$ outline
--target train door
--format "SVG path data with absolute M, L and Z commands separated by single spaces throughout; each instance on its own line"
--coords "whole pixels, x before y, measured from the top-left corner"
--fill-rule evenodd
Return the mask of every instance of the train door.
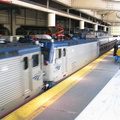
M 43 76 L 41 64 L 42 60 L 41 62 L 42 59 L 39 57 L 41 57 L 39 53 L 40 53 L 39 51 L 38 53 L 34 53 L 30 54 L 31 62 L 31 73 L 30 71 L 31 75 L 31 81 L 32 79 L 31 84 L 32 84 L 31 87 L 32 85 L 32 90 L 34 90 L 41 87 L 43 84 Z
M 24 94 L 26 94 L 31 91 L 37 88 L 42 84 L 42 80 L 40 82 L 40 79 L 42 79 L 42 72 L 40 69 L 40 62 L 39 58 L 40 60 L 39 56 L 40 57 L 38 53 L 34 54 L 32 53 L 30 54 L 24 55 L 22 56 L 23 62 L 23 78 L 24 90 Z
M 66 75 L 66 71 L 67 67 L 66 56 L 67 58 L 66 53 L 66 48 L 63 48 L 62 51 L 62 72 L 65 77 Z
M 60 77 L 62 77 L 66 76 L 66 48 L 58 48 L 54 51 L 56 51 L 55 54 L 56 52 L 55 59 L 55 66 L 56 72 L 59 72 L 55 75 L 59 74 Z
M 24 94 L 26 94 L 31 91 L 30 82 L 30 61 L 29 63 L 30 59 L 30 55 L 28 53 L 27 55 L 23 55 L 22 58 L 22 69 L 23 77 L 22 75 L 24 88 L 23 90 Z
M 99 39 L 97 39 L 97 56 L 99 56 L 100 52 L 100 46 Z

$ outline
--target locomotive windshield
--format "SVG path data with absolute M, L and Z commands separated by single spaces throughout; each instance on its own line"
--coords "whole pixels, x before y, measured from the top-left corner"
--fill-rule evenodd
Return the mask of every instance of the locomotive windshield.
M 44 60 L 47 61 L 49 60 L 49 57 L 50 49 L 46 48 L 41 48 L 42 53 L 44 56 Z

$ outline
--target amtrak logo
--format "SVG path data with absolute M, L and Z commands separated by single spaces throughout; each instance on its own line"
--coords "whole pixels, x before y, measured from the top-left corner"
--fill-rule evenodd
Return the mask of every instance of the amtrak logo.
M 58 71 L 59 70 L 61 66 L 57 66 L 55 67 Z
M 39 80 L 40 76 L 40 74 L 35 75 L 33 78 L 33 79 L 37 81 Z

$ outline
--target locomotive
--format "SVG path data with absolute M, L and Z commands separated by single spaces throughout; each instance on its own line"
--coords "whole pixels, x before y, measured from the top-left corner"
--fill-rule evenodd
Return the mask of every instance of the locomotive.
M 81 35 L 78 34 L 74 34 L 71 38 L 70 40 L 61 38 L 63 37 L 56 39 L 51 39 L 53 38 L 47 35 L 36 35 L 36 39 L 37 37 L 41 46 L 41 50 L 44 57 L 43 71 L 45 72 L 44 79 L 44 85 L 49 85 L 51 86 L 62 80 L 72 74 L 77 71 L 84 66 L 94 60 L 102 54 L 111 49 L 112 48 L 113 48 L 115 42 L 117 41 L 115 37 L 97 38 L 98 37 L 90 38 L 92 37 L 85 39 L 86 38 L 81 38 L 80 39 Z M 104 40 L 104 44 L 103 42 Z
M 9 113 L 32 98 L 39 94 L 40 91 L 43 85 L 43 77 L 42 62 L 42 58 L 40 46 L 28 44 L 6 44 L 4 45 L 0 45 L 0 92 L 0 118 L 1 118 Z

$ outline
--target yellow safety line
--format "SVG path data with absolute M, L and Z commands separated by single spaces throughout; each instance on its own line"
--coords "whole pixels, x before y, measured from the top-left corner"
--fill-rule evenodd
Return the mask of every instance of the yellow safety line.
M 97 59 L 91 63 L 89 64 L 85 67 L 74 74 L 67 78 L 63 81 L 52 88 L 39 96 L 35 98 L 31 101 L 27 103 L 7 116 L 2 119 L 3 120 L 32 120 L 34 118 L 43 111 L 54 102 L 64 94 L 71 88 L 76 84 L 84 77 L 94 69 L 95 69 L 100 61 L 101 61 L 110 54 L 112 53 L 112 50 L 108 52 Z

